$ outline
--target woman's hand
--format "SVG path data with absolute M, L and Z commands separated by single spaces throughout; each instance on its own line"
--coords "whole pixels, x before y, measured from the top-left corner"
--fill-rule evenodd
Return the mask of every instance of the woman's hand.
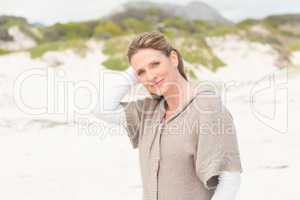
M 134 69 L 131 67 L 133 66 L 129 66 L 129 67 L 125 72 L 128 76 L 130 79 L 130 83 L 133 85 L 138 84 L 139 81 Z

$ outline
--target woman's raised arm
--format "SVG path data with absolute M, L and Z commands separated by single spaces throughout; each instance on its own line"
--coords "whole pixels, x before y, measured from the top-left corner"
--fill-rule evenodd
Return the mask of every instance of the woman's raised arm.
M 125 119 L 125 115 L 124 108 L 120 104 L 120 102 L 125 95 L 127 94 L 131 87 L 138 83 L 138 80 L 135 73 L 134 69 L 130 66 L 126 71 L 122 72 L 118 72 L 104 71 L 101 82 L 100 94 L 100 103 L 98 109 L 92 113 L 96 116 L 96 117 L 106 122 L 118 125 Z

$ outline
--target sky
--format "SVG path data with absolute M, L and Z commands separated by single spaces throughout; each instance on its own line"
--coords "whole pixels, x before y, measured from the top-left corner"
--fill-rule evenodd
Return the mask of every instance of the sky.
M 28 0 L 24 1 L 16 0 L 0 0 L 0 15 L 15 15 L 27 18 L 30 23 L 42 23 L 48 25 L 58 22 L 81 21 L 99 18 L 111 12 L 124 3 L 130 1 L 136 1 L 134 0 L 59 0 Z M 300 0 L 253 0 L 255 1 L 247 0 L 201 0 L 219 11 L 223 16 L 232 21 L 236 22 L 248 18 L 253 18 L 258 19 L 273 14 L 300 13 Z M 178 4 L 186 4 L 191 0 L 174 0 L 172 1 L 168 0 L 148 0 L 154 2 L 172 2 Z

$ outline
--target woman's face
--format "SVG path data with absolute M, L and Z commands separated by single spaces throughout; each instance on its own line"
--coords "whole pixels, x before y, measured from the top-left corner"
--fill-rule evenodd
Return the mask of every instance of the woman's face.
M 139 82 L 143 84 L 146 89 L 152 94 L 162 95 L 165 94 L 168 89 L 172 84 L 176 83 L 177 78 L 179 73 L 177 68 L 178 62 L 176 51 L 172 51 L 169 57 L 164 54 L 161 51 L 149 48 L 145 49 L 141 49 L 131 57 L 131 65 L 134 69 L 138 78 Z

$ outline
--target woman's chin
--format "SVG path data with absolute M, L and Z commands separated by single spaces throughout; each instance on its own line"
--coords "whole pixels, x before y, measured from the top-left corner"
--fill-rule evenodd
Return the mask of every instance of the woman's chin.
M 163 95 L 163 93 L 161 89 L 157 88 L 157 89 L 149 91 L 149 92 L 151 95 L 155 95 L 159 96 Z

